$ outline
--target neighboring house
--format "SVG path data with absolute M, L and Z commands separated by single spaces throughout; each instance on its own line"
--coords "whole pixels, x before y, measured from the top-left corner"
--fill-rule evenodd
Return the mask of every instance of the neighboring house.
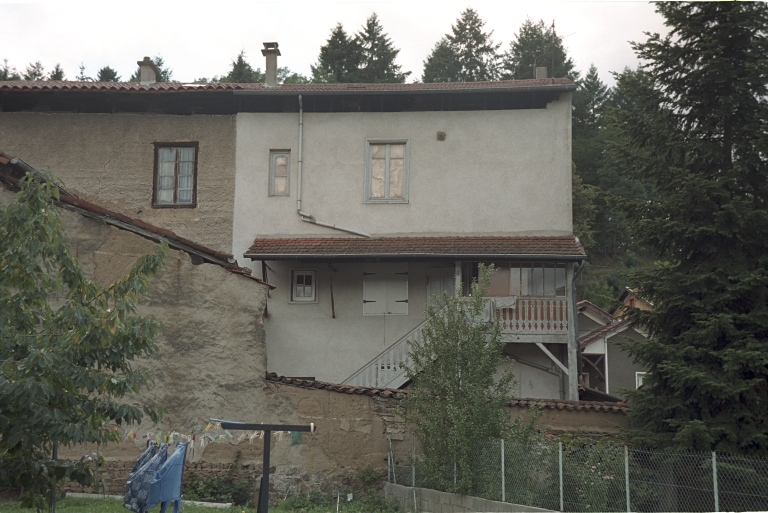
M 634 390 L 641 385 L 647 369 L 633 360 L 633 359 L 619 343 L 631 343 L 645 338 L 646 334 L 641 330 L 631 327 L 628 320 L 615 319 L 608 313 L 588 301 L 584 300 L 578 303 L 580 334 L 580 349 L 582 365 L 582 375 L 581 384 L 587 390 L 597 391 L 620 398 L 624 397 L 620 389 Z
M 35 167 L 50 167 L 73 192 L 86 199 L 99 199 L 116 212 L 149 222 L 233 255 L 241 266 L 253 259 L 254 274 L 279 287 L 271 293 L 265 323 L 269 370 L 282 375 L 381 387 L 398 387 L 406 382 L 399 362 L 407 357 L 408 340 L 419 335 L 428 298 L 439 292 L 467 294 L 479 262 L 495 263 L 499 270 L 492 281 L 488 316 L 498 314 L 523 397 L 578 398 L 578 347 L 573 278 L 586 255 L 572 231 L 571 176 L 571 95 L 577 85 L 567 79 L 434 84 L 354 84 L 276 85 L 274 76 L 267 76 L 268 84 L 200 84 L 154 83 L 154 71 L 144 63 L 143 83 L 43 82 L 0 82 L 0 150 L 28 157 Z M 264 44 L 268 70 L 276 70 L 277 44 Z
M 626 308 L 636 308 L 642 310 L 653 310 L 653 304 L 636 295 L 636 289 L 625 287 L 619 296 L 618 301 L 622 306 L 615 306 L 610 309 L 609 313 L 615 317 L 620 318 Z

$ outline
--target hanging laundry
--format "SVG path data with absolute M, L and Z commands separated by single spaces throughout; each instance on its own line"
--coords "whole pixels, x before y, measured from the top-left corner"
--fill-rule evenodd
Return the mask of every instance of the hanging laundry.
M 147 508 L 150 509 L 156 505 L 161 503 L 161 508 L 160 513 L 165 513 L 170 501 L 174 501 L 174 506 L 173 513 L 179 513 L 181 502 L 181 484 L 187 444 L 183 443 L 178 443 L 173 453 L 157 471 L 152 480 L 147 500 Z
M 154 475 L 167 459 L 167 445 L 163 444 L 157 451 L 157 453 L 136 471 L 131 473 L 127 482 L 123 506 L 135 513 L 145 513 L 148 511 L 147 504 L 147 500 Z M 134 467 L 138 466 L 139 460 Z M 144 457 L 143 453 L 140 460 Z

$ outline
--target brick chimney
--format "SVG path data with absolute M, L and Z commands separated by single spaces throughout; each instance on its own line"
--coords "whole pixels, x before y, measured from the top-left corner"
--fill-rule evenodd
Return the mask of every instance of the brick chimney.
M 150 85 L 155 84 L 160 73 L 159 70 L 153 61 L 146 55 L 143 60 L 137 62 L 140 68 L 140 85 Z
M 265 85 L 268 87 L 277 87 L 277 57 L 281 55 L 277 42 L 264 42 L 263 44 L 262 55 L 266 57 L 266 64 Z

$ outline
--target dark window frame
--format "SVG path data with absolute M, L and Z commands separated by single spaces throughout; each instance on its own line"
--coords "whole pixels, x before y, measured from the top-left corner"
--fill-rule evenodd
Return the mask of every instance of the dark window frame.
M 197 208 L 197 186 L 198 166 L 199 142 L 154 142 L 154 162 L 153 181 L 152 208 Z M 187 148 L 191 147 L 195 148 L 192 194 L 192 199 L 191 203 L 178 203 L 178 159 L 176 162 L 174 174 L 174 186 L 173 203 L 157 203 L 157 194 L 159 186 L 159 152 L 160 148 Z

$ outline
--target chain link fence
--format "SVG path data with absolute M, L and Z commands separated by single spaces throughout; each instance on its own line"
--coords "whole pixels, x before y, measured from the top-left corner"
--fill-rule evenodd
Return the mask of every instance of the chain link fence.
M 710 453 L 684 452 L 632 449 L 625 446 L 597 445 L 570 445 L 546 441 L 523 445 L 497 439 L 477 443 L 473 452 L 472 471 L 472 495 L 489 499 L 559 511 L 638 511 L 645 512 L 768 511 L 768 459 Z M 402 485 L 433 488 L 419 470 L 419 459 L 415 451 L 408 464 L 401 459 L 389 469 L 389 480 Z

